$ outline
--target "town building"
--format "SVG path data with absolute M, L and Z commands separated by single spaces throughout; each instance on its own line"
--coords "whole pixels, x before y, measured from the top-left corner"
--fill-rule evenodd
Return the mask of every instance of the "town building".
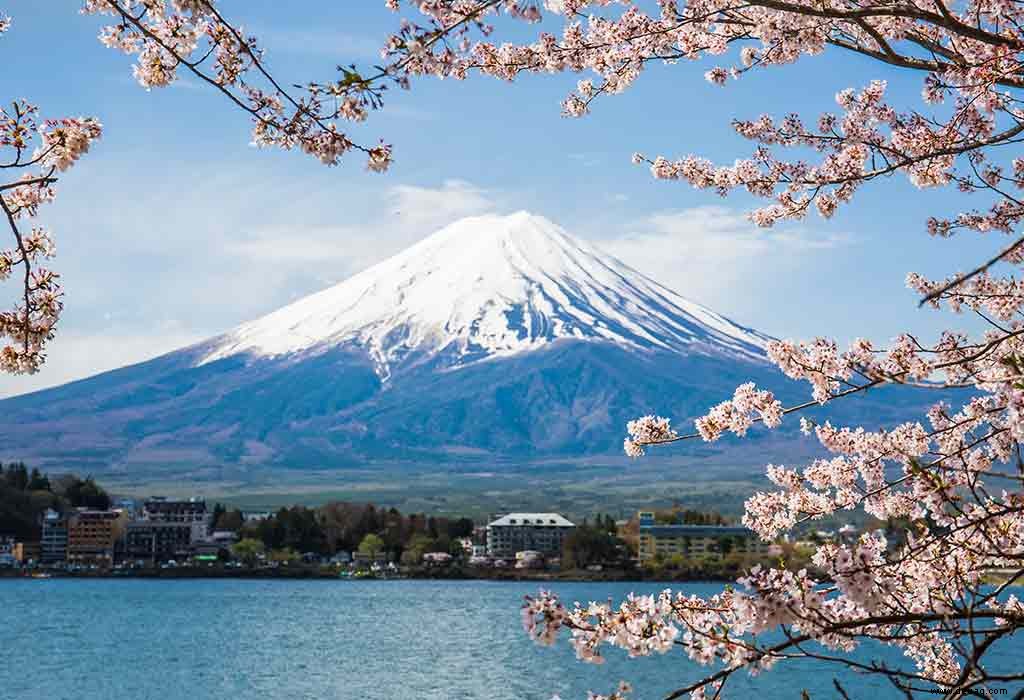
M 14 544 L 13 555 L 14 559 L 21 565 L 36 563 L 40 561 L 41 553 L 41 547 L 40 542 L 27 542 L 21 541 Z
M 198 541 L 192 540 L 190 548 L 191 556 L 198 559 L 213 557 L 214 559 L 230 557 L 232 546 L 239 540 L 236 532 L 225 530 L 216 530 L 209 533 L 207 537 Z
M 675 555 L 687 557 L 721 557 L 731 553 L 743 554 L 768 555 L 771 544 L 763 541 L 752 531 L 742 526 L 663 524 L 657 523 L 653 512 L 641 511 L 638 515 L 639 520 L 638 557 L 641 562 L 653 559 L 659 555 L 666 558 Z
M 157 562 L 185 559 L 197 553 L 201 555 L 215 554 L 230 545 L 211 539 L 212 512 L 208 511 L 205 500 L 196 498 L 186 499 L 170 499 L 163 497 L 152 497 L 143 502 L 138 518 L 131 521 L 127 526 L 124 539 L 124 557 L 130 560 L 146 560 Z
M 6 536 L 0 536 L 0 567 L 6 568 L 15 566 L 17 563 L 14 557 L 14 548 L 16 543 L 14 537 Z
M 144 501 L 141 520 L 159 523 L 177 524 L 187 526 L 189 530 L 189 543 L 206 539 L 212 526 L 212 512 L 208 511 L 205 500 L 197 498 L 185 499 L 169 499 L 162 497 L 152 497 Z
M 207 540 L 227 546 L 229 546 L 237 542 L 239 538 L 238 533 L 230 530 L 216 530 L 211 532 Z
M 356 551 L 351 553 L 352 559 L 352 564 L 358 567 L 362 567 L 374 565 L 383 565 L 389 563 L 389 555 L 385 552 L 379 552 L 372 554 Z
M 575 529 L 575 525 L 558 513 L 510 513 L 495 520 L 487 525 L 487 554 L 492 557 L 501 558 L 513 558 L 519 551 L 531 550 L 539 552 L 544 555 L 560 555 L 565 537 Z
M 124 543 L 124 557 L 131 560 L 148 560 L 156 562 L 189 557 L 192 528 L 190 523 L 152 521 L 148 520 L 135 520 L 127 524 Z
M 452 563 L 453 559 L 452 555 L 446 552 L 428 552 L 423 555 L 423 563 L 428 566 L 444 566 Z
M 42 524 L 40 550 L 41 563 L 52 564 L 66 561 L 68 538 L 68 521 L 63 515 L 52 509 L 47 509 L 44 514 Z
M 109 510 L 105 511 L 78 509 L 68 518 L 67 537 L 67 561 L 75 563 L 109 565 L 114 558 L 116 544 L 124 532 L 127 521 L 127 514 L 119 510 Z
M 129 519 L 134 519 L 139 516 L 138 504 L 136 500 L 131 498 L 121 498 L 112 503 L 112 508 L 122 510 L 128 515 Z

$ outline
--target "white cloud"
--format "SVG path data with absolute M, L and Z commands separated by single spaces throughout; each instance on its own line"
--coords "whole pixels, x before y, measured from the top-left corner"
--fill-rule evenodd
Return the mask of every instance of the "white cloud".
M 757 228 L 740 212 L 722 206 L 702 206 L 683 210 L 656 213 L 627 228 L 627 232 L 598 242 L 603 249 L 683 295 L 705 302 L 735 306 L 729 295 L 734 292 L 747 295 L 761 283 L 787 269 L 807 262 L 807 256 L 820 255 L 849 244 L 848 237 L 843 234 L 814 232 L 802 226 L 784 226 L 772 229 Z
M 349 248 L 352 238 L 360 235 L 360 230 L 347 227 L 310 227 L 299 231 L 285 230 L 274 228 L 258 230 L 245 239 L 228 241 L 223 249 L 229 254 L 250 261 L 259 263 L 272 262 L 285 265 L 302 264 L 326 261 L 346 261 L 351 259 L 352 252 Z
M 393 214 L 399 218 L 403 226 L 422 227 L 433 229 L 465 216 L 480 214 L 491 211 L 497 206 L 497 199 L 494 193 L 479 188 L 465 181 L 455 179 L 447 180 L 438 188 L 407 185 L 398 185 L 390 190 L 389 199 L 393 208 Z
M 40 371 L 33 375 L 9 375 L 0 373 L 0 399 L 55 386 L 105 371 L 144 361 L 202 340 L 205 335 L 195 330 L 188 330 L 175 323 L 160 324 L 150 332 L 138 333 L 118 331 L 91 334 L 59 332 L 48 348 L 48 359 Z

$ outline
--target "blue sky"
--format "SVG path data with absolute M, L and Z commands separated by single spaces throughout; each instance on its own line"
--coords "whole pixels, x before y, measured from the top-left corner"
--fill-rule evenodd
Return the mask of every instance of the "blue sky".
M 805 338 L 820 334 L 886 340 L 904 329 L 932 336 L 942 326 L 973 328 L 973 324 L 919 309 L 903 281 L 908 270 L 938 275 L 959 271 L 999 247 L 1000 240 L 930 240 L 923 229 L 926 215 L 955 213 L 959 197 L 950 191 L 919 192 L 899 177 L 874 185 L 830 222 L 818 218 L 764 232 L 742 218 L 752 201 L 652 180 L 647 170 L 628 162 L 634 150 L 673 157 L 696 152 L 723 163 L 748 154 L 751 145 L 733 134 L 729 119 L 795 111 L 809 117 L 833 109 L 836 91 L 883 77 L 901 105 L 919 107 L 920 77 L 835 51 L 784 69 L 758 71 L 721 89 L 703 81 L 704 63 L 653 67 L 625 94 L 604 100 L 582 121 L 560 118 L 558 104 L 580 75 L 532 76 L 512 84 L 479 77 L 462 83 L 421 78 L 410 92 L 395 92 L 360 130 L 368 141 L 380 136 L 395 146 L 396 164 L 385 176 L 368 173 L 359 161 L 328 169 L 304 155 L 252 149 L 247 118 L 217 95 L 189 82 L 148 93 L 134 84 L 129 58 L 102 47 L 96 39 L 101 20 L 78 15 L 78 0 L 0 0 L 15 25 L 0 42 L 6 100 L 25 96 L 49 116 L 94 115 L 106 126 L 102 141 L 59 185 L 59 198 L 40 217 L 54 232 L 67 295 L 65 314 L 45 368 L 33 377 L 0 377 L 0 396 L 17 394 L 161 354 L 224 330 L 347 277 L 465 214 L 526 209 L 546 216 L 689 297 L 774 336 Z M 263 39 L 270 67 L 287 83 L 327 77 L 338 62 L 367 65 L 398 19 L 377 1 L 308 3 L 287 15 L 271 0 L 225 1 L 227 13 Z

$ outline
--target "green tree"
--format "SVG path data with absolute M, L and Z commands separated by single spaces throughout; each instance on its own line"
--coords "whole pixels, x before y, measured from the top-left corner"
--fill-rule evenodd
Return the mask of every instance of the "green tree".
M 7 465 L 7 469 L 4 475 L 5 480 L 8 486 L 20 491 L 25 491 L 29 481 L 29 473 L 24 463 L 12 463 Z
M 282 549 L 275 549 L 270 553 L 269 558 L 271 561 L 280 563 L 286 565 L 297 561 L 300 557 L 299 553 L 290 548 L 284 548 Z
M 282 509 L 276 517 L 282 529 L 283 539 L 279 546 L 291 548 L 303 553 L 312 552 L 323 554 L 328 550 L 326 534 L 316 511 L 302 506 L 296 506 L 289 509 Z
M 384 550 L 385 544 L 383 540 L 377 535 L 372 532 L 364 536 L 358 547 L 359 554 L 360 553 L 374 559 Z
M 425 553 L 434 550 L 434 541 L 428 536 L 422 533 L 414 533 L 406 545 L 401 558 L 402 563 L 410 565 L 416 565 L 420 564 Z
M 466 556 L 466 552 L 460 541 L 456 539 L 449 540 L 449 544 L 447 552 L 457 559 L 461 559 Z
M 468 537 L 472 536 L 474 529 L 474 522 L 468 518 L 463 517 L 456 520 L 448 522 L 448 535 L 450 539 Z
M 37 468 L 33 468 L 25 490 L 34 491 L 51 491 L 51 485 L 48 477 L 40 472 Z
M 257 539 L 251 538 L 244 538 L 232 546 L 232 552 L 235 557 L 240 560 L 251 566 L 255 563 L 259 555 L 263 553 L 265 549 L 263 542 Z
M 608 532 L 602 524 L 589 525 L 584 524 L 574 529 L 563 541 L 562 564 L 564 568 L 580 568 L 593 564 L 606 563 L 619 559 L 619 540 Z
M 110 508 L 111 500 L 106 491 L 101 487 L 90 476 L 83 480 L 76 477 L 65 490 L 64 496 L 72 507 L 82 507 L 99 510 L 106 510 Z

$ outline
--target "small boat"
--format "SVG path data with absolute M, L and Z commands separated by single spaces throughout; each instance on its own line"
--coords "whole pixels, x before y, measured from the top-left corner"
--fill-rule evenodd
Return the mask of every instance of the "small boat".
M 31 574 L 31 578 L 36 579 L 47 579 L 52 578 L 52 574 L 45 572 L 35 572 Z

